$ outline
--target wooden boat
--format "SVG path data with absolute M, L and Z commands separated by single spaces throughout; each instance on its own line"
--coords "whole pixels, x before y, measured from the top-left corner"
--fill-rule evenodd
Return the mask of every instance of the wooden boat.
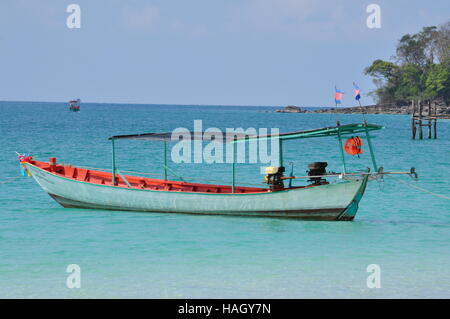
M 307 177 L 311 183 L 305 186 L 285 187 L 284 182 L 288 180 L 303 177 L 283 176 L 283 170 L 270 168 L 266 180 L 270 187 L 247 187 L 234 185 L 235 168 L 233 162 L 232 177 L 232 185 L 217 185 L 167 180 L 167 161 L 165 155 L 164 178 L 158 179 L 122 174 L 115 166 L 115 141 L 122 139 L 160 140 L 166 142 L 171 139 L 169 133 L 155 133 L 115 136 L 111 137 L 113 153 L 112 168 L 110 172 L 59 164 L 52 158 L 47 162 L 37 161 L 30 157 L 21 159 L 21 165 L 49 195 L 64 207 L 153 212 L 250 216 L 296 218 L 315 220 L 335 220 L 346 221 L 353 220 L 369 180 L 388 174 L 377 168 L 370 139 L 369 131 L 380 130 L 381 126 L 364 123 L 360 124 L 339 125 L 315 130 L 280 134 L 276 136 L 264 136 L 246 137 L 232 142 L 237 142 L 252 139 L 266 139 L 277 138 L 280 145 L 285 140 L 337 135 L 343 163 L 343 173 L 326 174 L 323 167 L 311 169 Z M 365 172 L 347 173 L 344 150 L 341 137 L 354 134 L 363 133 L 368 142 L 374 167 L 375 173 Z M 329 177 L 337 177 L 337 182 L 331 183 L 325 180 Z M 282 168 L 282 152 L 279 161 Z
M 70 100 L 69 103 L 69 111 L 73 112 L 77 112 L 80 111 L 80 104 L 81 100 L 79 99 L 75 100 Z

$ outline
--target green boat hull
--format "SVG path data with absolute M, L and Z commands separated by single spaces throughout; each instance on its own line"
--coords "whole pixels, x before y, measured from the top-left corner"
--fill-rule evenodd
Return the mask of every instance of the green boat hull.
M 120 210 L 165 213 L 180 213 L 212 215 L 254 216 L 261 217 L 294 218 L 313 220 L 353 220 L 357 212 L 360 201 L 364 193 L 368 180 L 367 176 L 352 180 L 345 180 L 335 183 L 311 187 L 286 189 L 282 191 L 258 193 L 230 193 L 226 194 L 152 190 L 148 190 L 95 184 L 62 177 L 27 163 L 27 169 L 38 184 L 53 198 L 64 207 L 73 208 Z

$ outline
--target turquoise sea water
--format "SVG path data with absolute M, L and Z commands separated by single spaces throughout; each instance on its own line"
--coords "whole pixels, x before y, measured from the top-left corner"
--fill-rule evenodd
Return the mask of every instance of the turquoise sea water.
M 354 222 L 327 222 L 153 213 L 137 213 L 60 208 L 31 178 L 20 177 L 19 167 L 14 151 L 32 153 L 37 159 L 44 160 L 53 155 L 61 162 L 94 167 L 110 167 L 110 144 L 106 138 L 111 135 L 158 131 L 171 131 L 177 127 L 193 128 L 193 120 L 202 119 L 204 128 L 265 127 L 279 127 L 282 132 L 334 125 L 336 116 L 329 114 L 285 114 L 265 112 L 274 108 L 262 107 L 124 105 L 96 104 L 83 104 L 81 113 L 69 113 L 65 103 L 22 102 L 0 102 L 0 298 L 331 298 L 450 297 L 450 201 L 409 187 L 396 179 L 388 178 L 382 183 L 370 182 Z M 405 170 L 415 165 L 421 179 L 416 183 L 401 175 L 400 180 L 450 197 L 450 122 L 439 122 L 439 140 L 410 140 L 410 120 L 408 116 L 366 115 L 369 122 L 386 126 L 374 140 L 378 163 L 387 170 Z M 295 162 L 295 174 L 303 174 L 310 161 L 329 161 L 331 170 L 340 171 L 337 139 L 327 138 L 288 142 L 284 148 L 287 162 Z M 118 166 L 123 169 L 162 172 L 161 144 L 130 141 L 118 143 Z M 230 180 L 230 165 L 170 165 L 184 176 Z M 238 165 L 238 182 L 260 183 L 259 165 Z M 66 266 L 77 263 L 81 268 L 81 289 L 71 289 L 66 287 Z M 366 267 L 377 263 L 381 269 L 381 288 L 368 289 Z M 348 159 L 359 170 L 371 164 L 367 152 L 359 159 Z M 339 115 L 341 123 L 361 122 L 361 115 Z

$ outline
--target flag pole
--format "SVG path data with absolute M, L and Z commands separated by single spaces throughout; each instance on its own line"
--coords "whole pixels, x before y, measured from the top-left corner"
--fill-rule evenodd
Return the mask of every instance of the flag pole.
M 364 123 L 368 123 L 366 121 L 365 114 L 365 110 L 362 106 L 360 100 L 360 88 L 355 84 L 357 83 L 353 82 L 354 90 L 358 89 L 359 91 L 357 95 L 355 95 L 355 98 L 358 102 L 361 109 L 363 120 Z M 359 98 L 356 99 L 356 96 L 359 95 Z
M 366 123 L 365 113 L 365 109 L 363 108 L 361 104 L 360 99 L 358 99 L 359 106 L 360 106 L 362 110 L 362 114 L 364 123 Z
M 335 101 L 336 114 L 335 112 L 336 116 L 336 123 L 338 127 L 340 124 L 339 118 L 338 116 L 338 112 L 337 108 L 338 108 L 337 104 L 338 104 L 336 100 Z
M 336 113 L 335 111 L 336 117 L 336 123 L 338 127 L 340 124 L 338 113 L 338 101 L 336 99 L 337 87 L 335 84 L 335 103 Z

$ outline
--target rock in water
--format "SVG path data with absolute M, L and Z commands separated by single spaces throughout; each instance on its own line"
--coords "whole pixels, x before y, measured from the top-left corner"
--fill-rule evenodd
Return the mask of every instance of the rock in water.
M 289 113 L 303 113 L 307 112 L 301 109 L 302 108 L 295 106 L 291 105 L 289 106 L 284 107 L 286 108 L 276 110 L 276 112 Z

